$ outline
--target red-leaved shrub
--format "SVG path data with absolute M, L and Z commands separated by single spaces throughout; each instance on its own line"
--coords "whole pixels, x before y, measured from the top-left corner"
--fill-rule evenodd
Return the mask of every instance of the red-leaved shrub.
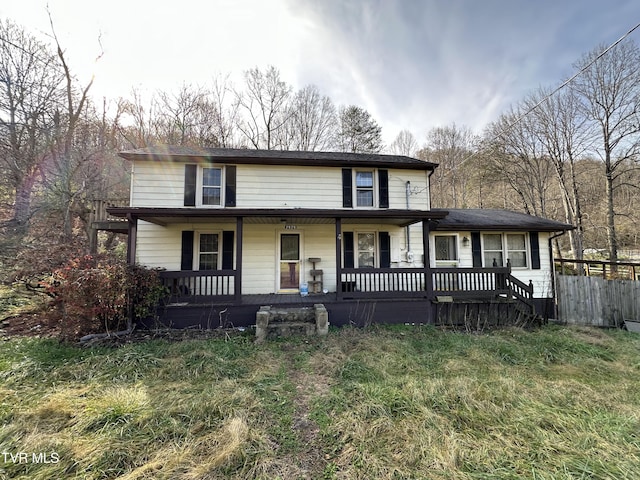
M 54 298 L 54 304 L 60 314 L 60 326 L 63 337 L 72 338 L 91 333 L 119 331 L 130 328 L 132 320 L 150 315 L 164 293 L 157 271 L 136 265 L 132 266 L 112 255 L 104 254 L 75 257 L 40 281 L 46 293 Z

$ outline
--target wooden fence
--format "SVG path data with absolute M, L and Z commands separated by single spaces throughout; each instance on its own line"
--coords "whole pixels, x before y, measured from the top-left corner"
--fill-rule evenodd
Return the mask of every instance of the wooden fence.
M 621 326 L 624 320 L 640 321 L 640 282 L 631 280 L 607 280 L 600 277 L 562 275 L 556 273 L 556 294 L 558 306 L 558 320 L 571 324 L 611 327 Z

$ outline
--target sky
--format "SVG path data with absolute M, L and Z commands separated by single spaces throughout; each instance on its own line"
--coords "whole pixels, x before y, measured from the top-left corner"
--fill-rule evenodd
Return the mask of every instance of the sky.
M 357 105 L 366 109 L 381 126 L 384 140 L 388 145 L 402 129 L 411 131 L 422 146 L 430 129 L 455 123 L 477 133 L 512 105 L 540 87 L 555 88 L 575 72 L 574 63 L 593 49 L 613 43 L 640 22 L 639 0 L 179 0 L 19 0 L 0 3 L 0 18 L 11 20 L 42 39 L 51 34 L 47 5 L 69 65 L 84 85 L 95 73 L 94 98 L 131 97 L 132 88 L 151 93 L 158 90 L 177 91 L 182 85 L 207 86 L 217 74 L 228 75 L 239 86 L 245 70 L 272 65 L 279 69 L 282 79 L 297 89 L 313 83 L 337 105 Z M 640 28 L 628 37 L 640 44 Z

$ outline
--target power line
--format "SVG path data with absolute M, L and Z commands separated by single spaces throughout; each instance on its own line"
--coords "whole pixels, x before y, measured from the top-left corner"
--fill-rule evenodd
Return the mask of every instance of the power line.
M 567 80 L 551 92 L 545 96 L 537 103 L 519 116 L 511 123 L 494 135 L 492 137 L 492 141 L 510 130 L 541 105 L 562 89 L 568 85 L 576 78 L 588 69 L 597 61 L 610 51 L 637 29 L 640 28 L 640 23 L 638 23 L 617 40 L 602 51 L 592 60 Z M 479 152 L 476 151 L 464 159 L 452 169 L 445 173 L 445 175 L 455 170 L 469 160 L 476 156 Z

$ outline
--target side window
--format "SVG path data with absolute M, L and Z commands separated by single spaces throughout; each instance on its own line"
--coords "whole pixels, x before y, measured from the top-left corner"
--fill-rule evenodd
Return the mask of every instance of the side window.
M 220 255 L 219 250 L 220 245 L 219 238 L 219 234 L 215 233 L 201 233 L 198 237 L 198 243 L 197 260 L 198 270 L 215 270 L 219 269 L 219 259 Z
M 446 266 L 457 265 L 458 260 L 457 245 L 457 237 L 454 235 L 436 235 L 434 239 L 435 247 L 435 257 L 436 265 Z
M 527 259 L 526 234 L 507 234 L 506 237 L 507 257 L 510 261 L 512 267 L 517 268 L 526 268 L 528 265 Z
M 509 233 L 505 234 L 482 234 L 483 246 L 483 259 L 485 268 L 495 266 L 501 267 L 506 266 L 508 260 L 513 268 L 526 268 L 529 266 L 527 245 L 527 235 L 523 233 Z
M 484 267 L 490 267 L 495 266 L 500 267 L 504 266 L 504 262 L 502 240 L 502 234 L 483 234 L 483 245 Z

